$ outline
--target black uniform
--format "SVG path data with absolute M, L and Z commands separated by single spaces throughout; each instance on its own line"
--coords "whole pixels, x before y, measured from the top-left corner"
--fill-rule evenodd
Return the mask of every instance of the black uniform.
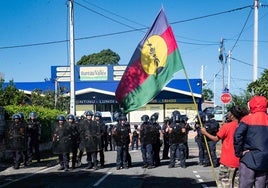
M 195 126 L 195 130 L 197 133 L 197 135 L 195 137 L 195 141 L 197 144 L 199 152 L 198 154 L 199 160 L 199 165 L 203 165 L 204 163 L 204 152 L 205 154 L 204 149 L 205 149 L 202 144 L 202 140 L 204 138 L 202 138 L 203 136 L 200 130 L 200 124 L 196 123 Z
M 82 128 L 81 135 L 82 140 L 81 141 L 83 146 L 85 147 L 87 156 L 87 160 L 88 164 L 87 168 L 92 168 L 93 166 L 95 170 L 98 169 L 97 164 L 97 152 L 101 150 L 102 148 L 101 136 L 101 132 L 96 122 L 90 119 L 85 119 L 81 124 Z
M 170 145 L 169 140 L 169 134 L 167 130 L 167 126 L 169 126 L 171 122 L 169 121 L 171 120 L 167 119 L 164 122 L 164 123 L 161 130 L 163 135 L 163 142 L 164 146 L 162 156 L 163 161 L 165 159 L 169 159 L 169 157 L 168 157 Z
M 12 151 L 14 164 L 14 169 L 19 169 L 20 165 L 20 164 L 23 160 L 23 151 L 25 151 L 26 147 L 26 139 L 25 126 L 18 120 L 20 119 L 19 115 L 13 115 L 13 121 L 8 123 L 7 148 L 7 149 Z
M 129 125 L 128 127 L 125 121 L 127 120 L 122 119 L 118 125 L 113 129 L 113 134 L 116 144 L 117 155 L 116 162 L 116 167 L 118 171 L 121 167 L 122 167 L 126 169 L 129 167 L 128 164 L 128 159 L 127 159 L 130 141 L 130 135 L 129 135 L 131 132 Z
M 138 126 L 136 125 L 134 125 L 134 131 L 132 133 L 132 140 L 131 147 L 132 145 L 132 150 L 134 150 L 134 145 L 136 150 L 139 148 L 139 143 L 138 145 L 139 139 L 139 133 Z
M 110 151 L 115 151 L 115 143 L 112 133 L 112 129 L 115 127 L 112 125 L 110 125 L 108 129 L 108 136 L 107 134 L 108 140 L 108 144 L 110 148 Z
M 105 135 L 107 135 L 105 128 L 105 124 L 100 120 L 101 121 L 97 121 L 95 120 L 96 123 L 98 128 L 98 133 L 101 139 L 101 147 L 99 151 L 98 152 L 100 156 L 100 165 L 103 169 L 105 160 L 104 151 L 104 143 L 105 145 L 104 139 Z
M 169 168 L 171 168 L 175 167 L 175 163 L 177 157 L 178 158 L 180 159 L 180 165 L 182 168 L 186 168 L 186 147 L 185 143 L 187 140 L 187 135 L 186 131 L 185 124 L 181 122 L 173 122 L 170 127 L 169 137 L 170 141 L 170 163 Z
M 58 123 L 55 125 L 54 126 L 52 137 L 52 143 L 53 153 L 58 155 L 60 166 L 61 167 L 57 170 L 63 170 L 68 171 L 69 167 L 69 154 L 71 151 L 72 146 L 71 137 L 71 131 L 70 127 L 66 124 L 64 116 L 60 116 L 56 119 L 58 119 Z
M 36 118 L 34 115 L 34 113 L 30 113 L 30 118 L 27 124 L 26 130 L 28 139 L 28 163 L 32 162 L 33 156 L 33 148 L 35 152 L 35 159 L 38 161 L 36 162 L 40 162 L 40 158 L 39 143 L 41 135 L 41 124 Z
M 218 143 L 212 140 L 207 137 L 206 138 L 208 145 L 210 153 L 211 159 L 212 157 L 213 166 L 216 167 L 219 165 L 217 156 L 216 151 L 216 144 Z M 215 121 L 217 120 L 212 119 L 208 119 L 208 121 L 203 122 L 203 125 L 206 129 L 208 133 L 215 136 L 219 129 L 219 123 Z M 201 143 L 204 150 L 204 166 L 209 166 L 210 164 L 209 156 L 207 148 L 205 144 L 204 136 L 203 138 L 202 136 L 202 141 Z
M 72 160 L 71 158 L 72 164 L 72 168 L 74 169 L 76 165 L 77 161 L 77 156 L 79 145 L 79 137 L 78 124 L 74 122 L 70 123 L 68 123 L 68 125 L 70 128 L 71 134 L 72 150 Z
M 154 167 L 153 164 L 153 157 L 152 140 L 152 124 L 147 120 L 149 120 L 149 116 L 147 115 L 145 115 L 141 117 L 141 118 L 143 122 L 140 127 L 140 138 L 141 148 L 143 163 L 143 168 L 148 168 L 150 169 Z

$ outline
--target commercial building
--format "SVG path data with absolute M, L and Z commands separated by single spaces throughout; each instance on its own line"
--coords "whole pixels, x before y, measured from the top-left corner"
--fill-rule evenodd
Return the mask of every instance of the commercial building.
M 125 70 L 126 66 L 120 66 L 105 65 L 101 66 L 75 66 L 75 93 L 76 115 L 80 115 L 84 113 L 85 110 L 104 111 L 109 111 L 113 112 L 118 111 L 120 107 L 115 99 L 115 92 L 118 84 Z M 201 111 L 202 97 L 202 79 L 189 79 L 188 81 L 185 79 L 172 79 L 151 102 L 141 108 L 129 113 L 128 116 L 130 122 L 140 122 L 140 117 L 145 114 L 149 115 L 149 116 L 156 112 L 159 112 L 159 122 L 163 122 L 164 118 L 171 115 L 172 111 L 179 110 L 182 114 L 186 114 L 191 120 L 197 113 L 196 108 Z M 51 66 L 51 78 L 42 82 L 16 82 L 14 83 L 17 88 L 29 94 L 34 90 L 38 90 L 45 91 L 49 90 L 57 92 L 59 89 L 63 89 L 68 92 L 70 89 L 70 67 L 64 66 Z

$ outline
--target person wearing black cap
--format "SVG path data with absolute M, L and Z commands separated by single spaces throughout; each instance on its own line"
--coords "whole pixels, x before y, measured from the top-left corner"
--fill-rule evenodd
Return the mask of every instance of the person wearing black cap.
M 234 133 L 238 126 L 238 124 L 242 117 L 248 114 L 248 112 L 245 108 L 237 106 L 234 106 L 229 109 L 228 114 L 228 118 L 230 122 L 223 124 L 215 136 L 208 133 L 208 132 L 203 126 L 201 129 L 201 133 L 203 134 L 210 139 L 216 142 L 217 142 L 222 139 L 222 144 L 220 160 L 219 175 L 219 183 L 220 183 L 222 187 L 237 187 L 238 183 L 238 174 L 239 160 L 240 159 L 235 156 L 234 145 Z

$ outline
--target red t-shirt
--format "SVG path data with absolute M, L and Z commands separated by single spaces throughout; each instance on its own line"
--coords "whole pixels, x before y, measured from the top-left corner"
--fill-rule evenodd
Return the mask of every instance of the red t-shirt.
M 234 135 L 235 131 L 238 126 L 238 122 L 236 121 L 231 121 L 233 122 L 223 124 L 219 131 L 218 131 L 217 135 L 222 141 L 222 146 L 221 150 L 220 163 L 224 165 L 229 167 L 238 168 L 239 166 L 239 157 L 238 159 L 235 155 L 234 146 Z

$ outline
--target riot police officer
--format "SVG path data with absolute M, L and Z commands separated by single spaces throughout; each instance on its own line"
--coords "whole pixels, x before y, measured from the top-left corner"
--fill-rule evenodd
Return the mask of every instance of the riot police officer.
M 105 159 L 104 154 L 104 146 L 105 144 L 104 137 L 108 138 L 107 137 L 107 130 L 105 129 L 105 125 L 102 121 L 102 119 L 101 121 L 102 116 L 101 112 L 97 111 L 98 112 L 95 112 L 94 116 L 94 120 L 97 124 L 98 130 L 98 134 L 100 135 L 101 139 L 101 147 L 99 151 L 98 152 L 100 156 L 100 167 L 103 168 L 104 166 Z
M 198 118 L 198 116 L 195 117 L 196 121 L 194 127 L 194 131 L 198 132 L 197 133 L 195 137 L 194 137 L 196 144 L 197 142 L 198 149 L 198 153 L 199 163 L 197 164 L 202 165 L 204 164 L 204 153 L 205 149 L 202 144 L 203 136 L 201 132 L 201 124 Z M 200 114 L 200 118 L 202 118 L 202 112 L 198 113 Z
M 162 157 L 163 160 L 167 159 L 171 159 L 168 157 L 170 145 L 169 140 L 169 134 L 167 130 L 167 127 L 170 126 L 171 122 L 169 117 L 166 117 L 164 121 L 164 123 L 161 130 L 163 137 L 163 142 L 164 146 L 163 150 Z
M 12 117 L 12 122 L 9 123 L 12 123 L 8 126 L 7 147 L 8 149 L 12 151 L 14 164 L 13 168 L 15 169 L 19 169 L 21 161 L 23 160 L 23 151 L 25 151 L 26 147 L 26 142 L 25 125 L 20 122 L 20 120 L 21 116 L 18 114 L 14 114 Z
M 176 112 L 173 112 L 172 117 L 173 120 L 171 125 L 167 127 L 167 131 L 169 132 L 170 146 L 170 163 L 168 167 L 170 168 L 174 168 L 175 166 L 176 157 L 180 159 L 180 165 L 182 168 L 186 168 L 186 147 L 185 143 L 187 140 L 187 135 L 185 125 L 182 118 L 180 113 L 178 111 L 174 111 Z
M 99 127 L 97 125 L 96 121 L 93 120 L 93 112 L 90 110 L 89 110 L 85 112 L 86 119 L 81 122 L 81 143 L 84 149 L 85 148 L 86 149 L 87 161 L 88 163 L 86 168 L 91 170 L 92 166 L 94 170 L 98 170 L 97 153 L 102 147 L 100 131 Z
M 30 163 L 32 162 L 33 154 L 33 148 L 35 152 L 35 157 L 38 163 L 39 161 L 40 163 L 40 158 L 39 143 L 41 135 L 41 124 L 38 120 L 37 117 L 37 113 L 35 112 L 31 112 L 29 115 L 29 121 L 27 122 L 26 133 L 27 131 L 28 143 L 29 143 L 28 148 L 28 163 Z
M 204 150 L 204 162 L 203 166 L 206 167 L 206 166 L 210 166 L 209 153 L 207 152 L 210 152 L 210 154 L 213 164 L 214 167 L 216 167 L 219 165 L 217 156 L 216 151 L 216 142 L 212 140 L 207 137 L 206 138 L 208 146 L 208 149 L 206 146 L 204 137 L 202 137 L 201 143 Z M 214 115 L 212 114 L 202 114 L 201 120 L 204 127 L 208 133 L 214 136 L 216 136 L 217 133 L 219 129 L 219 124 L 214 118 L 213 120 Z
M 127 123 L 127 118 L 124 114 L 121 114 L 120 118 L 119 116 L 119 123 L 113 128 L 112 133 L 114 137 L 116 144 L 117 157 L 116 158 L 116 169 L 118 170 L 122 168 L 126 169 L 129 168 L 128 163 L 127 157 L 129 148 L 130 140 L 130 135 L 131 131 L 129 126 L 127 126 L 126 121 Z
M 147 115 L 143 115 L 141 118 L 142 123 L 140 127 L 140 139 L 141 149 L 143 164 L 142 168 L 146 168 L 150 169 L 154 168 L 153 163 L 153 158 L 152 141 L 152 126 L 150 122 L 149 121 L 149 116 Z
M 134 145 L 136 149 L 137 150 L 139 146 L 138 142 L 139 140 L 139 133 L 138 126 L 136 123 L 134 126 L 134 129 L 132 133 L 132 142 L 131 145 L 133 151 L 134 149 Z
M 75 116 L 71 114 L 69 114 L 68 116 L 67 114 L 66 120 L 67 118 L 67 123 L 70 129 L 71 133 L 71 137 L 72 151 L 72 169 L 74 169 L 76 165 L 77 161 L 77 156 L 79 144 L 79 136 L 78 125 L 79 124 L 75 123 Z
M 20 116 L 19 122 L 23 125 L 21 126 L 25 127 L 25 135 L 26 143 L 27 143 L 24 151 L 23 152 L 23 162 L 24 166 L 28 166 L 29 165 L 28 160 L 28 149 L 29 141 L 27 135 L 28 134 L 27 131 L 27 124 L 25 120 L 25 117 L 23 112 L 18 112 L 20 113 L 16 113 Z
M 86 140 L 88 137 L 89 136 L 85 134 L 85 131 L 89 129 L 86 125 L 88 125 L 92 124 L 94 114 L 92 110 L 86 110 L 83 116 L 82 114 L 80 117 L 80 121 L 78 129 L 79 133 L 79 141 L 80 139 L 79 146 L 79 151 L 77 161 L 77 166 L 80 166 L 82 161 L 82 157 L 85 149 Z M 89 153 L 88 151 L 87 156 L 88 167 L 92 168 L 92 155 L 90 151 Z
M 157 121 L 158 119 L 158 113 L 155 113 L 151 115 L 150 119 L 152 126 L 152 141 L 153 157 L 153 165 L 156 167 L 160 165 L 160 152 L 161 144 L 160 137 L 161 127 Z
M 59 164 L 60 162 L 60 168 L 57 170 L 61 170 L 68 171 L 69 169 L 69 154 L 71 151 L 72 144 L 71 139 L 71 131 L 70 127 L 66 124 L 66 120 L 64 116 L 65 115 L 59 115 L 57 118 L 57 123 L 54 127 L 52 138 L 52 146 L 54 154 L 58 154 Z
M 112 133 L 112 131 L 114 127 L 113 125 L 110 125 L 108 129 L 108 137 L 107 141 L 108 139 L 108 144 L 110 148 L 110 151 L 115 151 L 115 144 L 114 139 Z

